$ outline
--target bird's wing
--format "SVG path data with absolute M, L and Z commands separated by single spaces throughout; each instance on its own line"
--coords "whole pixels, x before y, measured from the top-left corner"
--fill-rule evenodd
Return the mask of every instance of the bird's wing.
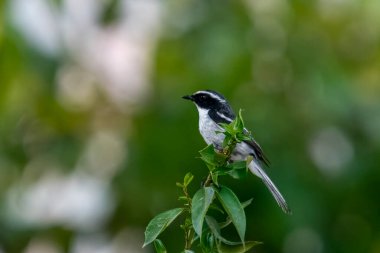
M 219 112 L 215 110 L 209 110 L 208 114 L 212 120 L 218 124 L 224 123 L 228 124 L 232 122 L 235 118 L 236 117 L 234 113 L 231 111 L 221 111 Z
M 262 149 L 259 144 L 255 141 L 253 137 L 251 136 L 252 139 L 249 141 L 242 141 L 245 143 L 253 149 L 255 153 L 254 154 L 255 158 L 259 160 L 265 164 L 267 166 L 269 166 L 270 162 L 268 158 L 265 155 Z M 247 129 L 244 129 L 245 133 L 249 133 Z

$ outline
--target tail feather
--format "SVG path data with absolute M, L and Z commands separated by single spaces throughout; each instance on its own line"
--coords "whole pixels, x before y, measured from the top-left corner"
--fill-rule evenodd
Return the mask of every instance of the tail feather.
M 248 166 L 251 172 L 262 179 L 262 180 L 273 196 L 277 203 L 286 214 L 290 214 L 292 213 L 286 202 L 286 201 L 280 192 L 275 185 L 267 175 L 263 169 L 254 161 L 252 161 Z

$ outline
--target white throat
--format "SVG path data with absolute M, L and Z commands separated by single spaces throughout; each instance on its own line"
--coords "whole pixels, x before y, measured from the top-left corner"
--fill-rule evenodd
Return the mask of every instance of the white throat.
M 224 135 L 220 133 L 216 133 L 216 131 L 222 131 L 223 129 L 212 120 L 208 114 L 209 110 L 210 109 L 207 109 L 201 108 L 197 106 L 198 111 L 199 115 L 199 130 L 202 136 L 208 145 L 209 144 L 213 144 L 217 147 L 221 146 L 222 143 L 224 138 Z
M 199 121 L 200 121 L 208 120 L 209 118 L 209 114 L 208 116 L 209 109 L 205 109 L 198 106 L 196 106 L 199 114 Z

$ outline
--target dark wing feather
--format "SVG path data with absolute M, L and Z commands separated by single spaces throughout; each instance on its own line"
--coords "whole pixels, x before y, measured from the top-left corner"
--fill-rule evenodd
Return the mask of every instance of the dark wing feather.
M 242 141 L 251 147 L 254 151 L 254 155 L 256 159 L 260 160 L 262 162 L 267 166 L 269 166 L 270 162 L 268 158 L 266 157 L 261 148 L 257 142 L 253 140 L 249 141 Z
M 208 114 L 212 120 L 218 124 L 223 123 L 224 123 L 228 124 L 232 122 L 235 118 L 236 117 L 232 111 L 224 110 L 226 111 L 221 110 L 219 113 L 215 110 L 209 110 Z

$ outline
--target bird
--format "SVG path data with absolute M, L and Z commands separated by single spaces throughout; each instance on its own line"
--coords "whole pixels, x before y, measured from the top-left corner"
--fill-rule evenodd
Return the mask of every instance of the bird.
M 201 90 L 190 95 L 186 95 L 181 98 L 192 101 L 196 106 L 199 116 L 199 130 L 202 137 L 208 145 L 212 144 L 216 150 L 223 151 L 223 144 L 224 136 L 221 124 L 230 124 L 236 117 L 236 116 L 231 106 L 223 95 L 213 90 Z M 246 160 L 250 155 L 254 158 L 248 165 L 248 169 L 255 175 L 261 179 L 272 195 L 281 209 L 287 214 L 291 214 L 291 211 L 285 199 L 278 189 L 263 169 L 263 165 L 269 166 L 269 160 L 264 154 L 262 149 L 252 136 L 251 140 L 243 141 L 237 144 L 231 155 L 231 161 L 239 161 Z M 247 129 L 243 129 L 245 133 L 250 134 Z

